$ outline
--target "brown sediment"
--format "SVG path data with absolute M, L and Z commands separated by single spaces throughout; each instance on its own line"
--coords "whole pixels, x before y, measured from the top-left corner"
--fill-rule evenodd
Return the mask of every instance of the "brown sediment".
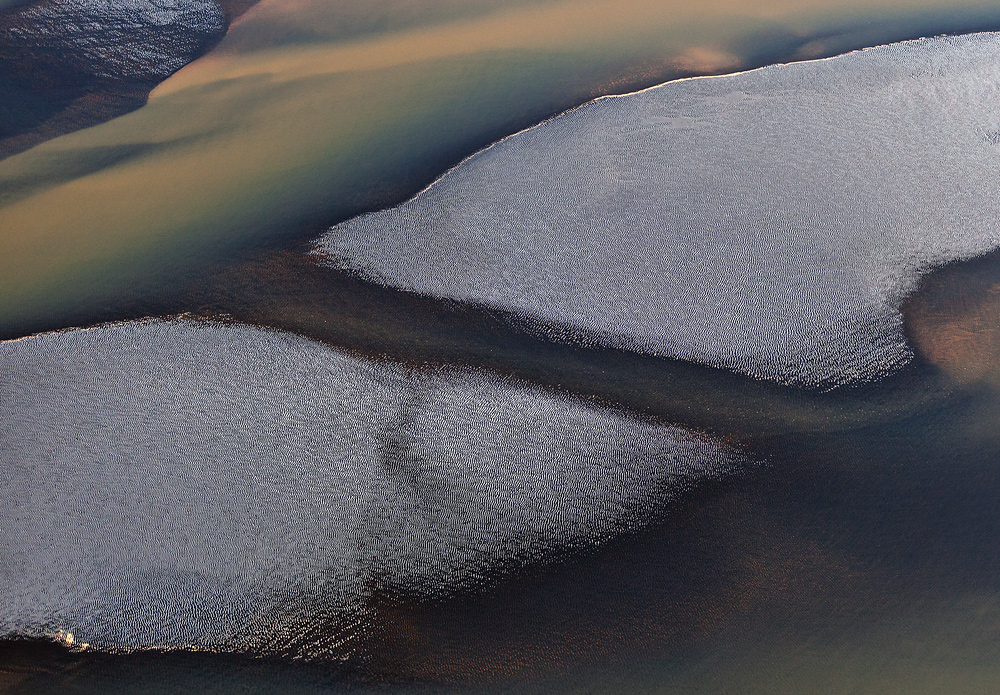
M 691 497 L 678 514 L 661 529 L 605 551 L 596 559 L 581 558 L 549 571 L 539 570 L 506 580 L 481 593 L 429 603 L 383 602 L 364 638 L 360 668 L 371 677 L 453 683 L 559 678 L 585 668 L 628 664 L 736 639 L 754 630 L 778 642 L 809 625 L 847 623 L 856 616 L 847 596 L 872 589 L 872 576 L 863 564 L 793 527 L 756 517 L 746 506 L 736 485 Z M 761 625 L 781 625 L 774 631 Z M 637 567 L 651 558 L 650 566 Z
M 232 23 L 238 19 L 251 8 L 257 4 L 261 0 L 215 0 L 217 4 L 221 7 L 226 17 L 228 23 Z
M 63 183 L 0 208 L 0 331 L 4 335 L 88 323 L 95 305 L 123 317 L 122 296 L 141 289 L 158 300 L 169 299 L 181 275 L 197 273 L 221 257 L 282 240 L 289 241 L 367 210 L 352 201 L 373 187 L 400 184 L 411 193 L 478 148 L 600 94 L 627 91 L 691 73 L 710 74 L 796 58 L 800 46 L 834 31 L 839 51 L 878 40 L 863 21 L 874 12 L 893 13 L 892 38 L 982 26 L 1000 15 L 984 3 L 970 1 L 941 20 L 920 14 L 939 5 L 939 0 L 907 0 L 882 6 L 846 0 L 819 13 L 813 0 L 783 0 L 746 5 L 743 19 L 733 19 L 731 2 L 715 0 L 707 7 L 650 1 L 566 0 L 557 2 L 513 3 L 475 17 L 440 15 L 431 23 L 348 41 L 326 37 L 324 23 L 335 23 L 337 2 L 316 16 L 291 14 L 294 26 L 317 36 L 282 44 L 257 7 L 242 16 L 236 26 L 259 35 L 258 50 L 227 52 L 223 46 L 183 69 L 153 91 L 147 106 L 112 122 L 41 145 L 4 170 L 1 185 L 19 185 L 23 171 L 44 167 L 55 153 L 69 155 L 140 142 L 199 139 L 198 147 L 167 147 L 153 155 Z M 437 4 L 431 0 L 413 0 L 417 6 Z
M 917 366 L 874 386 L 817 393 L 698 364 L 594 346 L 555 343 L 525 330 L 515 317 L 486 307 L 447 301 L 384 287 L 347 272 L 322 266 L 316 258 L 297 250 L 263 252 L 256 258 L 213 274 L 212 282 L 201 285 L 176 305 L 204 318 L 222 318 L 289 331 L 369 357 L 387 358 L 420 368 L 452 365 L 483 369 L 669 422 L 683 423 L 734 444 L 756 446 L 792 432 L 832 432 L 889 421 L 927 409 L 947 394 L 933 374 Z
M 705 46 L 691 48 L 676 54 L 670 54 L 642 61 L 628 67 L 596 84 L 589 94 L 590 98 L 628 93 L 660 84 L 667 81 L 691 77 L 723 75 L 746 68 L 747 64 L 744 58 L 718 47 Z
M 820 399 L 711 369 L 615 352 L 545 344 L 512 328 L 503 316 L 475 307 L 464 307 L 379 288 L 317 265 L 301 253 L 286 251 L 236 265 L 218 277 L 208 293 L 180 303 L 175 308 L 279 327 L 365 354 L 393 356 L 413 364 L 472 364 L 530 379 L 716 431 L 725 423 L 734 442 L 751 432 L 758 443 L 790 430 L 844 427 L 898 416 L 919 406 L 902 402 L 887 410 L 884 402 L 861 403 L 832 395 Z M 589 602 L 548 616 L 549 624 L 539 627 L 540 618 L 510 615 L 503 634 L 494 630 L 512 596 L 528 584 L 516 586 L 481 612 L 460 601 L 444 605 L 388 604 L 379 608 L 381 625 L 367 646 L 371 673 L 456 681 L 515 676 L 547 671 L 556 673 L 604 659 L 615 659 L 628 649 L 662 650 L 678 644 L 733 632 L 763 611 L 790 612 L 817 606 L 836 609 L 839 589 L 863 590 L 866 580 L 853 561 L 793 530 L 766 530 L 734 514 L 728 529 L 692 534 L 703 542 L 708 534 L 733 539 L 725 567 L 717 554 L 719 539 L 706 543 L 705 554 L 684 594 L 631 605 L 623 594 L 615 610 L 593 616 Z M 903 309 L 910 338 L 919 355 L 955 378 L 982 378 L 999 363 L 995 316 L 1000 316 L 1000 275 L 991 275 L 1000 263 L 972 273 L 980 261 L 953 265 L 931 276 Z M 28 672 L 0 671 L 0 686 Z M 639 70 L 620 79 L 631 85 L 647 74 Z M 687 60 L 718 61 L 695 54 Z M 727 580 L 720 586 L 711 583 L 721 575 Z
M 50 139 L 78 130 L 102 123 L 118 116 L 142 107 L 146 102 L 153 85 L 123 83 L 112 85 L 105 85 L 98 89 L 81 93 L 70 99 L 69 103 L 37 124 L 23 131 L 0 139 L 0 160 L 21 152 Z
M 908 338 L 917 354 L 940 369 L 958 383 L 1000 380 L 1000 251 L 971 261 L 950 264 L 927 275 L 919 288 L 902 306 Z
M 218 50 L 222 53 L 244 53 L 282 45 L 347 40 L 408 29 L 448 20 L 480 16 L 493 13 L 506 7 L 539 4 L 539 0 L 380 0 L 376 3 L 359 0 L 262 0 L 255 5 L 254 15 L 243 22 L 236 23 Z

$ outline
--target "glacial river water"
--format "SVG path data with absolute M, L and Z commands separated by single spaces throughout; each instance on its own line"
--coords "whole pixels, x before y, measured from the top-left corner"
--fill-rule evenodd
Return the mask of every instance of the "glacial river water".
M 0 328 L 3 336 L 84 323 L 173 300 L 176 291 L 217 263 L 259 247 L 307 237 L 334 222 L 405 199 L 460 158 L 505 135 L 600 94 L 625 91 L 681 75 L 725 72 L 781 60 L 819 56 L 910 37 L 1000 26 L 1000 13 L 992 2 L 943 3 L 926 0 L 883 2 L 788 0 L 734 5 L 725 1 L 698 4 L 635 0 L 626 3 L 592 0 L 506 3 L 499 7 L 439 1 L 381 4 L 267 1 L 241 17 L 216 51 L 186 67 L 155 89 L 145 107 L 104 124 L 51 140 L 0 162 Z
M 136 616 L 176 615 L 170 629 L 199 621 L 198 574 L 234 547 L 258 549 L 243 561 L 268 582 L 289 567 L 322 565 L 357 516 L 393 526 L 373 542 L 379 561 L 361 565 L 364 610 L 348 629 L 325 591 L 300 592 L 265 615 L 295 626 L 296 639 L 252 644 L 244 655 L 163 651 L 118 654 L 46 641 L 0 641 L 0 690 L 6 692 L 797 693 L 985 693 L 1000 679 L 1000 258 L 995 253 L 931 272 L 900 309 L 911 360 L 881 380 L 819 391 L 614 346 L 547 339 L 501 309 L 423 296 L 317 263 L 308 243 L 337 222 L 403 200 L 479 147 L 591 97 L 690 74 L 723 72 L 929 34 L 1000 27 L 996 4 L 785 2 L 683 6 L 667 2 L 391 2 L 380 5 L 265 0 L 238 20 L 218 48 L 156 87 L 148 105 L 124 117 L 49 141 L 0 162 L 0 333 L 6 338 L 106 321 L 185 313 L 180 324 L 121 324 L 88 332 L 40 335 L 1 345 L 0 399 L 3 482 L 30 480 L 41 516 L 32 520 L 27 496 L 4 501 L 24 539 L 37 532 L 62 549 L 49 555 L 24 541 L 0 580 L 47 597 L 49 615 L 61 615 L 60 597 L 86 594 L 93 610 L 88 628 L 126 646 L 156 637 L 159 626 L 115 623 L 115 592 L 93 582 L 119 541 L 140 559 L 121 584 L 152 598 Z M 538 475 L 540 463 L 571 470 L 580 455 L 601 468 L 629 439 L 654 451 L 697 440 L 727 454 L 727 466 L 656 506 L 585 484 L 574 518 L 616 519 L 603 509 L 624 509 L 628 522 L 611 534 L 600 520 L 591 538 L 533 563 L 490 563 L 519 542 L 482 526 L 434 558 L 435 530 L 461 528 L 452 515 L 481 480 L 507 480 L 509 460 L 530 466 L 513 477 L 541 506 L 507 512 L 545 540 L 569 537 L 546 529 L 566 519 L 534 513 L 579 478 Z M 261 481 L 261 497 L 243 496 L 252 475 L 289 487 L 301 516 L 343 498 L 312 487 L 327 465 L 354 467 L 356 459 L 293 454 L 300 439 L 339 437 L 345 451 L 367 447 L 323 420 L 364 421 L 373 402 L 413 403 L 376 446 L 391 465 L 357 508 L 338 509 L 331 528 L 297 536 L 252 515 L 257 506 L 275 515 L 282 496 Z M 370 580 L 407 575 L 394 553 L 421 557 L 427 577 L 469 566 L 473 574 L 429 594 L 417 583 Z M 200 486 L 196 476 L 230 457 L 249 465 L 290 451 L 300 478 L 271 465 Z M 418 519 L 380 497 L 398 488 L 398 498 L 436 510 Z M 548 452 L 541 462 L 490 434 L 498 417 L 504 437 Z M 169 565 L 193 597 L 173 597 L 160 569 Z M 139 460 L 127 490 L 115 488 L 115 466 Z M 82 464 L 58 484 L 42 482 L 69 459 Z M 33 584 L 16 573 L 48 563 L 52 571 Z M 423 520 L 431 530 L 414 546 L 400 540 Z M 232 545 L 202 532 L 209 523 L 228 530 Z M 280 523 L 312 529 L 323 520 L 290 517 Z M 634 486 L 660 478 L 637 466 Z M 242 416 L 264 410 L 266 428 Z M 283 329 L 304 337 L 281 335 L 242 324 Z M 284 558 L 267 571 L 268 552 Z M 106 500 L 88 515 L 87 499 Z M 239 583 L 224 588 L 244 600 Z
M 997 496 L 1000 492 L 998 417 L 995 287 L 1000 286 L 1000 263 L 990 258 L 933 275 L 907 308 L 918 356 L 910 374 L 878 388 L 832 399 L 804 398 L 793 427 L 772 428 L 788 404 L 705 379 L 699 386 L 707 399 L 729 397 L 729 413 L 702 416 L 761 463 L 689 492 L 643 530 L 550 564 L 500 574 L 483 584 L 443 597 L 391 594 L 374 601 L 348 661 L 293 663 L 214 654 L 152 653 L 119 656 L 38 643 L 3 643 L 4 684 L 7 692 L 354 692 L 670 692 L 983 693 L 998 681 L 1000 602 Z M 893 415 L 892 389 L 937 395 Z M 803 424 L 801 414 L 813 409 L 815 417 Z M 323 629 L 321 602 L 314 613 Z M 685 394 L 663 390 L 682 403 Z

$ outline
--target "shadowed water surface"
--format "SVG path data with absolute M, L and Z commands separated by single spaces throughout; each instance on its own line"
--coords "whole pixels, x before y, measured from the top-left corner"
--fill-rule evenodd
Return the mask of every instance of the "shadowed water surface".
M 1000 483 L 998 361 L 984 359 L 999 320 L 984 289 L 1000 282 L 999 259 L 991 257 L 969 264 L 956 264 L 932 275 L 904 308 L 916 353 L 929 373 L 941 364 L 945 395 L 892 421 L 758 439 L 751 449 L 767 464 L 689 493 L 652 529 L 624 537 L 547 569 L 531 568 L 499 577 L 476 590 L 433 601 L 397 592 L 373 601 L 370 627 L 357 647 L 363 658 L 345 665 L 280 663 L 178 653 L 122 656 L 67 652 L 61 646 L 8 643 L 3 646 L 4 680 L 8 692 L 178 691 L 229 693 L 270 687 L 289 692 L 589 692 L 743 692 L 986 693 L 996 681 L 1000 627 L 1000 515 L 996 514 Z M 958 329 L 966 336 L 962 349 L 953 347 L 940 359 L 934 340 Z M 962 329 L 971 314 L 980 317 L 978 330 Z M 974 365 L 974 378 L 955 365 Z
M 172 0 L 152 4 L 146 0 L 128 0 L 117 2 L 83 2 L 79 0 L 33 0 L 29 2 L 0 5 L 0 160 L 53 138 L 110 120 L 144 105 L 151 89 L 180 68 L 208 51 L 223 35 L 229 23 L 251 5 L 253 0 Z
M 426 692 L 627 692 L 918 692 L 980 693 L 996 682 L 1000 604 L 997 496 L 1000 491 L 997 391 L 980 381 L 960 387 L 944 404 L 892 423 L 842 432 L 777 437 L 756 449 L 768 462 L 765 468 L 719 482 L 689 496 L 653 529 L 618 540 L 549 569 L 528 569 L 456 597 L 432 601 L 396 594 L 374 603 L 374 620 L 359 649 L 365 656 L 343 673 L 341 667 L 277 664 L 177 654 L 121 656 L 53 653 L 52 647 L 4 646 L 11 692 L 41 692 L 56 687 L 74 692 L 180 688 L 219 693 L 268 686 L 306 693 L 320 690 Z

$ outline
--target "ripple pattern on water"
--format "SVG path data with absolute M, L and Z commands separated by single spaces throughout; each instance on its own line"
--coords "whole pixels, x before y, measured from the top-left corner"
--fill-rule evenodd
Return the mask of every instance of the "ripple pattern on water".
M 224 34 L 227 27 L 223 11 L 213 0 L 162 0 L 155 2 L 140 0 L 49 0 L 18 8 L 0 21 L 5 35 L 0 44 L 0 58 L 13 60 L 18 68 L 44 72 L 43 67 L 57 66 L 63 77 L 48 75 L 47 79 L 92 79 L 160 81 L 185 65 Z
M 710 439 L 483 374 L 450 371 L 416 372 L 398 365 L 361 360 L 300 337 L 243 326 L 150 321 L 47 334 L 0 344 L 0 474 L 7 494 L 0 496 L 4 541 L 0 555 L 0 635 L 74 634 L 76 642 L 109 649 L 177 646 L 320 655 L 345 651 L 340 641 L 317 635 L 316 620 L 360 630 L 369 597 L 380 591 L 428 598 L 476 584 L 491 572 L 586 548 L 646 523 L 671 499 L 698 482 L 743 464 L 743 455 Z
M 923 274 L 936 265 L 985 253 L 1000 244 L 1000 151 L 1000 40 L 995 33 L 914 41 L 866 50 L 826 60 L 771 67 L 735 75 L 674 82 L 631 95 L 603 98 L 504 140 L 466 160 L 406 204 L 338 224 L 318 241 L 315 249 L 329 261 L 384 284 L 506 310 L 552 339 L 590 342 L 701 362 L 788 384 L 827 387 L 878 379 L 910 361 L 898 307 Z

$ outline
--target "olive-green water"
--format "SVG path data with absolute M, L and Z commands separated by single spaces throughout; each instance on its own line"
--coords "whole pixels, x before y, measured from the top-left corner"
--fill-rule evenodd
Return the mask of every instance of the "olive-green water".
M 238 20 L 220 47 L 159 85 L 144 108 L 104 124 L 55 139 L 0 162 L 0 334 L 7 336 L 90 321 L 96 314 L 165 298 L 212 263 L 263 245 L 302 238 L 346 217 L 403 199 L 465 155 L 510 132 L 597 95 L 655 83 L 673 76 L 731 71 L 777 60 L 818 56 L 913 36 L 1000 26 L 1000 8 L 994 2 L 914 0 L 888 2 L 777 0 L 737 3 L 721 0 L 693 5 L 668 0 L 570 0 L 489 4 L 435 0 L 383 3 L 265 0 Z
M 496 370 L 718 434 L 763 460 L 761 467 L 704 488 L 651 528 L 555 566 L 516 572 L 473 592 L 427 603 L 394 595 L 379 605 L 350 664 L 268 662 L 223 655 L 74 653 L 54 645 L 0 643 L 0 692 L 254 692 L 993 693 L 1000 683 L 1000 304 L 1000 258 L 988 258 L 935 273 L 906 308 L 908 332 L 919 354 L 911 369 L 878 385 L 828 394 L 786 389 L 711 369 L 620 352 L 551 345 L 519 332 L 499 315 L 386 290 L 306 262 L 297 251 L 303 238 L 340 218 L 404 197 L 473 148 L 590 96 L 681 74 L 730 70 L 780 58 L 814 56 L 925 33 L 1000 26 L 1000 9 L 989 4 L 784 2 L 740 4 L 709 3 L 696 7 L 647 2 L 480 3 L 396 1 L 368 10 L 358 3 L 263 2 L 239 22 L 216 52 L 165 82 L 144 109 L 101 126 L 57 139 L 0 163 L 0 332 L 5 336 L 106 318 L 185 311 L 283 327 L 351 350 L 419 362 L 463 363 Z

